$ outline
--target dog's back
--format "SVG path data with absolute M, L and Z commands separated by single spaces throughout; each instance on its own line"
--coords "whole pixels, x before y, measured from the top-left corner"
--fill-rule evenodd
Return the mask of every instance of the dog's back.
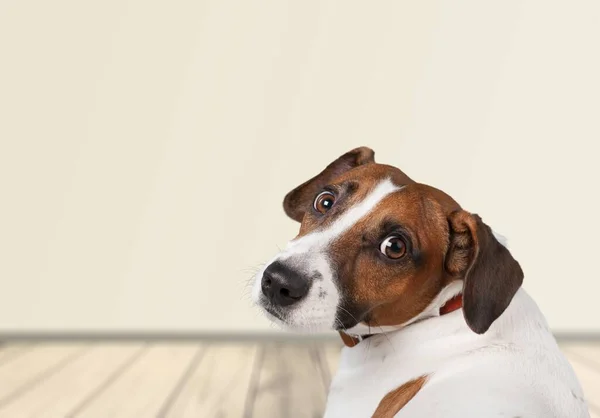
M 425 382 L 411 399 L 397 412 L 396 417 L 467 418 L 499 417 L 587 418 L 589 414 L 581 388 L 569 364 L 560 351 L 540 311 L 524 290 L 520 290 L 507 310 L 484 335 L 473 334 L 465 324 L 460 312 L 426 320 L 399 331 L 372 337 L 355 347 L 344 349 L 338 374 L 333 381 L 325 417 L 357 417 L 372 416 L 387 395 L 408 382 L 425 376 Z

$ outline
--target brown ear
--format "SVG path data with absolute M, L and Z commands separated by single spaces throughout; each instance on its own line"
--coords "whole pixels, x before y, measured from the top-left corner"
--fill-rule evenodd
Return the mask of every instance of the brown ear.
M 326 185 L 338 176 L 351 169 L 361 165 L 374 162 L 374 151 L 366 147 L 359 147 L 348 152 L 329 164 L 321 173 L 297 187 L 290 192 L 285 196 L 283 204 L 285 212 L 289 217 L 299 222 L 301 222 L 306 211 L 310 206 L 317 193 Z
M 452 213 L 449 218 L 450 234 L 450 243 L 445 263 L 447 271 L 453 276 L 464 280 L 463 289 L 463 312 L 467 323 L 472 330 L 479 334 L 485 333 L 496 319 L 505 311 L 523 281 L 523 272 L 519 264 L 510 253 L 494 236 L 490 227 L 483 223 L 480 217 L 462 210 L 458 210 Z

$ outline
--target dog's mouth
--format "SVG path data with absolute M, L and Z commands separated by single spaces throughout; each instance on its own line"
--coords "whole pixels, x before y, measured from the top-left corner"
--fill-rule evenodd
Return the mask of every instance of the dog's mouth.
M 342 331 L 350 329 L 357 325 L 359 322 L 353 319 L 346 319 L 338 317 L 337 317 L 334 325 L 334 329 L 337 331 Z
M 356 312 L 350 307 L 338 306 L 336 314 L 336 318 L 334 326 L 334 330 L 341 331 L 353 328 L 362 321 L 366 319 L 364 314 L 360 314 Z
M 270 305 L 265 303 L 261 303 L 261 306 L 266 312 L 282 322 L 285 322 L 285 318 L 284 314 L 280 312 L 274 307 Z

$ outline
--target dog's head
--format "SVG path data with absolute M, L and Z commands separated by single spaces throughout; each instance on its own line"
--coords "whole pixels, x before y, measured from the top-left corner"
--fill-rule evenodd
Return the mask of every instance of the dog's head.
M 462 292 L 464 316 L 469 327 L 477 333 L 484 333 L 506 309 L 522 282 L 523 274 L 519 265 L 479 216 L 466 212 L 449 196 L 437 189 L 414 181 L 397 168 L 375 163 L 373 150 L 363 147 L 346 153 L 330 164 L 319 174 L 288 193 L 283 201 L 286 215 L 301 223 L 299 234 L 256 277 L 253 289 L 253 298 L 269 315 L 272 320 L 292 329 L 317 331 L 330 330 L 349 330 L 358 333 L 365 327 L 401 326 L 428 315 L 434 315 L 441 305 L 458 292 Z

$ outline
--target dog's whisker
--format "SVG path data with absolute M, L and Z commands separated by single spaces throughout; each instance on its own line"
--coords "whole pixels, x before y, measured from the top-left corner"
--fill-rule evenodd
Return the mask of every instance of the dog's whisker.
M 367 345 L 364 358 L 364 359 L 365 364 L 368 360 L 368 357 L 371 345 L 371 339 L 367 339 L 369 340 L 365 341 L 366 345 Z
M 240 271 L 247 272 L 256 272 L 263 268 L 265 263 L 261 263 L 254 266 L 250 266 L 240 269 Z
M 381 330 L 381 334 L 383 334 L 394 351 L 394 352 L 396 351 L 395 348 L 386 332 L 383 329 L 379 324 L 376 324 L 377 327 Z
M 335 320 L 343 329 L 347 334 L 347 328 L 346 328 L 341 320 L 337 318 L 337 317 L 336 315 Z
M 381 306 L 385 304 L 385 302 L 381 302 L 379 303 L 374 305 L 369 308 L 364 314 L 364 316 L 365 316 L 370 313 L 374 310 Z
M 340 306 L 338 306 L 338 308 L 345 312 L 354 319 L 357 323 L 358 324 L 359 322 L 357 318 L 353 315 L 346 309 Z

